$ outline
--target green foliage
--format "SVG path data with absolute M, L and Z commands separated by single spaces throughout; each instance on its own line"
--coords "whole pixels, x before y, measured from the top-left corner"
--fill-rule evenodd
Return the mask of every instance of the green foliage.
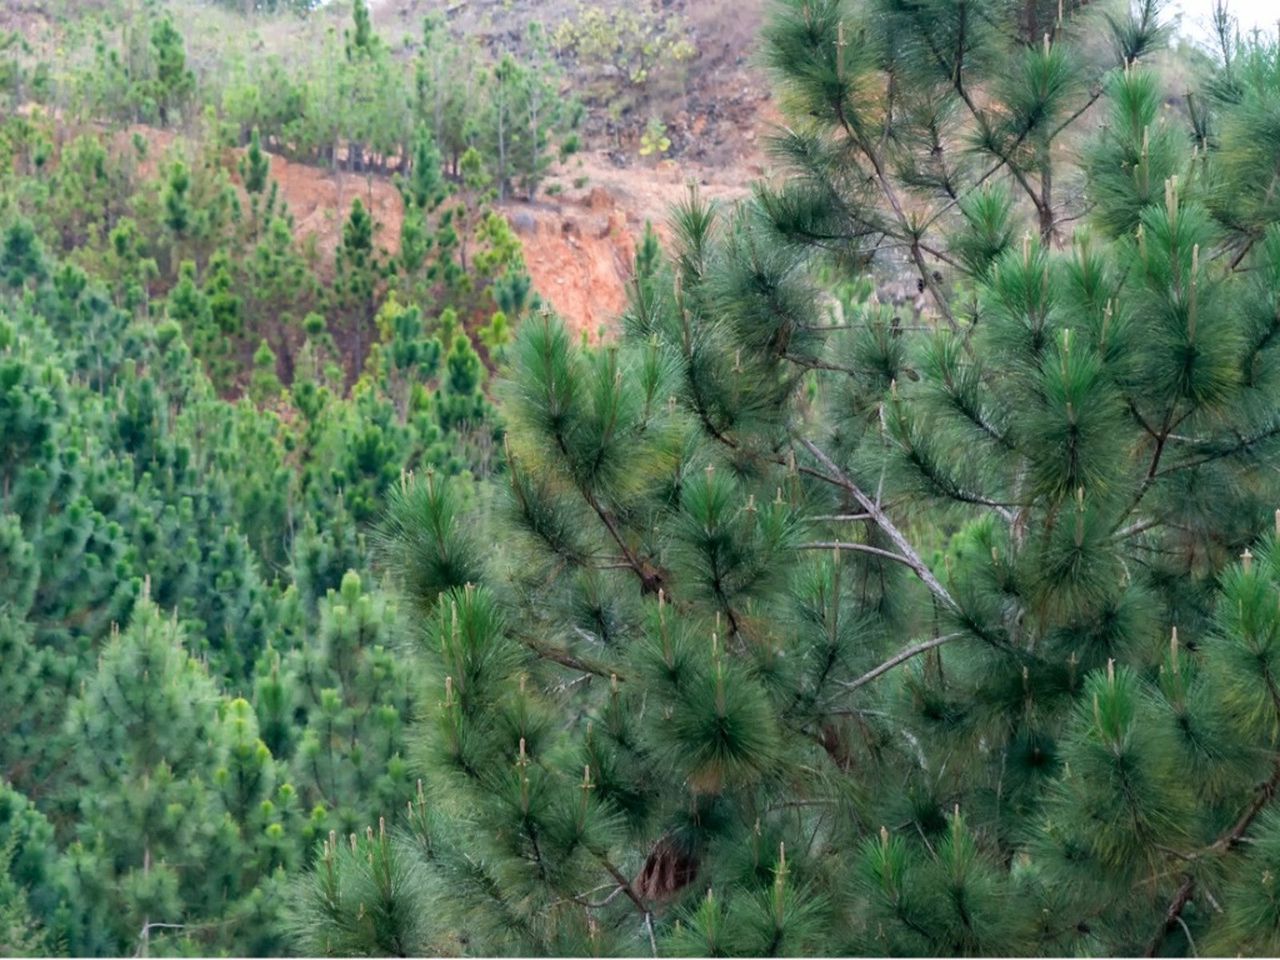
M 0 847 L 0 943 L 7 954 L 35 956 L 48 954 L 51 946 L 37 921 L 31 913 L 24 888 L 16 884 L 9 874 L 14 852 L 14 841 L 10 840 Z
M 414 142 L 409 175 L 399 181 L 399 185 L 407 210 L 412 208 L 429 213 L 435 210 L 448 194 L 448 188 L 443 178 L 440 155 L 435 143 L 429 132 L 424 128 L 419 130 Z
M 682 81 L 684 65 L 698 53 L 689 31 L 678 14 L 666 10 L 661 4 L 645 2 L 625 7 L 580 3 L 574 15 L 563 20 L 553 31 L 552 40 L 558 52 L 586 72 L 585 84 L 590 98 L 621 97 L 644 104 L 648 97 Z M 619 79 L 611 81 L 607 78 L 612 74 Z
M 789 125 L 775 144 L 791 175 L 727 215 L 693 196 L 674 212 L 669 262 L 651 232 L 641 244 L 622 337 L 599 347 L 581 345 L 545 310 L 519 326 L 498 392 L 507 422 L 505 494 L 461 516 L 453 483 L 406 480 L 386 531 L 401 593 L 415 620 L 426 709 L 412 737 L 431 817 L 411 806 L 393 842 L 396 883 L 365 894 L 387 917 L 360 929 L 336 892 L 360 888 L 362 866 L 333 854 L 298 885 L 309 947 L 374 952 L 393 940 L 414 950 L 573 954 L 1144 954 L 1268 950 L 1275 939 L 1270 856 L 1280 711 L 1271 684 L 1279 604 L 1275 538 L 1258 539 L 1275 511 L 1277 233 L 1222 206 L 1239 146 L 1205 137 L 1190 151 L 1137 57 L 1160 37 L 1151 4 L 1114 23 L 1114 52 L 1083 43 L 1091 10 L 964 3 L 795 3 L 777 9 L 765 37 Z M 1206 129 L 1226 131 L 1249 117 L 1248 96 L 1227 97 L 1224 76 L 1273 48 L 1247 45 L 1220 71 Z M 1078 175 L 1055 143 L 1088 108 L 1094 81 L 1114 120 L 1083 145 Z M 917 291 L 914 322 L 870 292 L 866 270 L 906 270 Z M 430 929 L 405 930 L 411 903 L 431 919 Z
M 618 336 L 580 343 L 534 295 L 519 240 L 495 203 L 535 195 L 553 156 L 574 150 L 576 111 L 559 65 L 623 83 L 618 107 L 656 118 L 645 147 L 666 150 L 653 106 L 692 52 L 680 21 L 657 7 L 592 11 L 550 35 L 504 33 L 484 49 L 433 15 L 401 56 L 357 0 L 347 26 L 287 60 L 255 50 L 210 72 L 150 4 L 95 22 L 55 69 L 34 65 L 35 45 L 0 40 L 0 354 L 0 950 L 94 954 L 1082 954 L 1275 952 L 1280 535 L 1261 536 L 1277 509 L 1280 247 L 1274 180 L 1277 51 L 1271 42 L 1224 39 L 1221 59 L 1183 108 L 1138 61 L 1160 47 L 1157 3 L 1133 4 L 1127 17 L 1076 2 L 785 0 L 771 13 L 764 46 L 786 121 L 772 145 L 784 174 L 729 211 L 691 196 L 672 213 L 668 254 L 646 229 Z M 364 174 L 335 213 L 336 250 L 302 239 L 271 173 L 274 154 Z M 400 249 L 384 249 L 371 178 L 394 170 L 405 212 Z M 1108 123 L 1077 137 L 1096 100 Z M 162 138 L 110 126 L 168 125 Z
M 42 246 L 30 222 L 23 220 L 17 220 L 9 226 L 4 235 L 3 246 L 0 250 L 0 267 L 4 272 L 5 281 L 10 288 L 22 287 L 29 281 L 39 281 L 45 277 L 46 266 Z
M 552 138 L 577 124 L 575 114 L 560 92 L 561 80 L 541 29 L 534 23 L 526 38 L 528 63 L 522 63 L 509 53 L 502 55 L 482 89 L 491 100 L 489 115 L 485 117 L 480 141 L 496 161 L 495 172 L 499 201 L 506 198 L 510 183 L 518 183 L 527 198 L 532 199 L 553 158 Z
M 310 888 L 298 893 L 293 923 L 299 943 L 315 955 L 336 956 L 365 954 L 403 956 L 426 952 L 423 930 L 427 917 L 417 883 L 419 876 L 382 824 L 376 836 L 371 829 L 364 835 L 350 834 L 349 842 L 332 833 L 324 842 Z
M 389 263 L 368 210 L 354 212 L 335 262 L 323 264 L 301 239 L 271 175 L 270 125 L 247 124 L 243 154 L 207 138 L 190 123 L 199 94 L 174 25 L 154 19 L 139 33 L 126 17 L 122 58 L 103 37 L 98 119 L 166 121 L 187 128 L 166 150 L 80 131 L 69 116 L 65 139 L 42 117 L 12 129 L 17 160 L 0 171 L 0 619 L 0 776 L 14 785 L 0 795 L 0 949 L 85 955 L 160 952 L 271 955 L 283 952 L 285 878 L 311 861 L 319 837 L 394 816 L 414 795 L 403 728 L 415 712 L 416 694 L 399 653 L 400 622 L 371 574 L 366 534 L 407 470 L 488 474 L 501 427 L 485 393 L 488 373 L 466 330 L 490 322 L 499 281 L 515 316 L 529 304 L 519 242 L 471 196 L 468 217 L 436 222 L 450 189 L 427 138 L 408 190 L 424 220 L 427 252 L 414 272 Z M 356 60 L 388 58 L 371 36 Z M 333 265 L 344 282 L 331 294 L 320 281 Z M 510 336 L 495 322 L 494 350 Z
M 48 821 L 35 810 L 27 799 L 5 783 L 0 783 L 0 945 L 8 955 L 41 955 L 51 953 L 58 945 L 39 921 L 31 904 L 32 895 L 47 895 L 52 863 L 52 828 Z
M 168 123 L 175 111 L 180 111 L 194 90 L 195 80 L 193 73 L 187 68 L 184 39 L 168 17 L 156 21 L 151 30 L 150 43 L 153 52 L 155 74 L 153 80 L 151 98 L 156 105 L 159 120 L 162 125 Z
M 251 133 L 249 146 L 240 164 L 240 173 L 245 190 L 251 194 L 261 194 L 265 188 L 270 170 L 270 160 L 262 149 L 259 130 L 255 127 Z
M 68 705 L 67 730 L 76 767 L 73 783 L 80 797 L 77 839 L 68 853 L 65 895 L 73 910 L 63 930 L 74 953 L 96 952 L 140 937 L 143 944 L 161 930 L 175 930 L 178 940 L 194 936 L 202 924 L 214 920 L 260 874 L 254 851 L 262 825 L 257 821 L 272 795 L 272 759 L 256 739 L 256 724 L 238 703 L 228 704 L 228 719 L 220 724 L 220 698 L 208 674 L 184 651 L 182 632 L 145 599 L 135 610 L 130 628 L 107 644 L 96 672 L 81 694 Z
M 647 124 L 641 139 L 639 152 L 641 156 L 648 156 L 654 154 L 662 154 L 669 150 L 671 145 L 670 139 L 666 135 L 666 126 L 661 120 L 653 116 Z
M 387 816 L 399 811 L 413 796 L 404 753 L 403 726 L 415 710 L 406 673 L 397 658 L 394 620 L 384 598 L 364 592 L 359 575 L 348 571 L 338 591 L 330 591 L 320 604 L 317 635 L 309 644 L 288 654 L 278 667 L 284 690 L 293 690 L 292 708 L 279 710 L 287 722 L 285 737 L 297 738 L 293 775 L 302 802 L 310 809 L 324 808 L 330 828 L 345 834 L 366 826 L 372 811 Z

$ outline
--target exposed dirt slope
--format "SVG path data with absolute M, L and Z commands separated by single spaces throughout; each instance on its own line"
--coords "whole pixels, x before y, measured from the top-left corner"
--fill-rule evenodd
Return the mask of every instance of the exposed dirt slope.
M 664 237 L 669 209 L 696 183 L 705 197 L 728 201 L 747 195 L 750 183 L 767 172 L 761 142 L 776 117 L 765 77 L 753 61 L 765 0 L 664 0 L 662 8 L 682 16 L 699 54 L 686 68 L 684 82 L 649 109 L 664 120 L 671 145 L 667 160 L 638 157 L 638 132 L 644 121 L 633 116 L 616 125 L 601 118 L 610 111 L 598 107 L 590 111 L 593 149 L 555 171 L 535 203 L 510 203 L 503 209 L 525 245 L 526 260 L 535 288 L 571 326 L 593 338 L 612 325 L 625 303 L 635 246 L 649 220 Z M 500 46 L 518 42 L 527 22 L 535 19 L 550 25 L 575 14 L 580 0 L 382 0 L 374 6 L 375 21 L 384 33 L 416 30 L 421 15 L 432 10 L 444 12 L 454 31 Z M 585 0 L 588 4 L 609 6 L 633 0 Z M 388 223 L 387 238 L 399 231 Z
M 384 249 L 394 253 L 399 252 L 403 207 L 401 197 L 393 183 L 386 177 L 336 172 L 302 163 L 292 162 L 278 155 L 271 155 L 271 176 L 279 182 L 281 193 L 294 217 L 296 234 L 301 238 L 312 236 L 324 262 L 329 262 L 341 239 L 342 227 L 354 199 L 359 198 L 372 215 L 377 226 L 376 243 Z
M 759 162 L 745 162 L 717 169 L 670 160 L 618 170 L 604 153 L 587 156 L 572 169 L 576 177 L 587 177 L 586 185 L 534 203 L 509 203 L 503 210 L 524 244 L 526 261 L 535 288 L 571 326 L 593 338 L 611 327 L 625 304 L 636 244 L 642 235 L 646 222 L 652 222 L 660 237 L 668 237 L 667 217 L 671 206 L 686 196 L 692 184 L 708 199 L 731 201 L 746 195 L 749 181 L 763 170 Z

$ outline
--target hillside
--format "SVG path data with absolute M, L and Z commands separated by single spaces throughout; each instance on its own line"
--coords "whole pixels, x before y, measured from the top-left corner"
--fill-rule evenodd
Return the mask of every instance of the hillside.
M 663 234 L 668 209 L 695 184 L 706 198 L 731 200 L 744 196 L 769 165 L 762 146 L 776 118 L 755 50 L 763 0 L 739 4 L 682 1 L 662 6 L 662 16 L 679 19 L 680 33 L 697 51 L 673 76 L 636 102 L 606 84 L 600 97 L 586 102 L 583 152 L 552 167 L 536 198 L 503 204 L 502 211 L 525 242 L 528 266 L 536 291 L 574 327 L 593 336 L 612 322 L 624 304 L 635 244 L 649 221 Z M 320 165 L 277 154 L 272 173 L 292 211 L 299 241 L 314 237 L 317 250 L 330 255 L 339 243 L 343 210 L 360 195 L 375 215 L 379 243 L 391 254 L 397 253 L 403 209 L 390 175 L 350 175 L 338 164 Z M 536 0 L 375 0 L 370 6 L 373 24 L 394 51 L 415 38 L 424 15 L 442 14 L 451 32 L 490 49 L 521 49 L 528 24 L 536 20 L 550 31 L 589 8 L 625 12 L 631 5 L 618 0 L 590 4 Z M 326 32 L 342 29 L 347 13 L 341 4 L 332 4 L 305 17 L 256 15 L 246 39 L 255 56 L 287 55 L 318 46 Z M 239 27 L 234 14 L 191 3 L 180 16 L 190 26 L 189 57 L 195 71 L 216 76 L 216 63 L 228 53 L 221 38 Z M 65 42 L 60 15 L 68 0 L 31 0 L 0 12 L 0 31 L 12 30 L 34 41 L 35 52 L 57 48 Z M 657 155 L 640 155 L 642 133 L 649 117 L 661 118 L 669 147 Z M 133 128 L 162 152 L 171 146 L 174 134 L 152 128 Z M 567 91 L 597 71 L 570 67 L 560 82 Z M 81 16 L 95 7 L 73 4 Z
M 671 146 L 660 158 L 639 156 L 641 129 L 634 118 L 612 118 L 608 103 L 588 108 L 588 151 L 555 169 L 535 202 L 509 205 L 503 211 L 525 242 L 527 263 L 536 289 L 570 325 L 593 336 L 616 319 L 625 303 L 635 245 L 648 221 L 665 235 L 667 211 L 695 184 L 707 199 L 735 200 L 747 194 L 751 183 L 763 175 L 769 162 L 761 146 L 777 118 L 756 53 L 764 0 L 737 3 L 680 1 L 663 9 L 683 18 L 698 55 L 686 65 L 676 95 L 665 96 L 655 112 L 664 121 Z M 519 44 L 524 27 L 535 17 L 549 26 L 573 17 L 584 4 L 567 2 L 411 2 L 385 0 L 372 6 L 376 24 L 392 33 L 433 10 L 446 10 L 453 31 L 480 37 L 488 44 Z M 611 0 L 599 6 L 626 9 L 629 4 Z M 387 219 L 388 237 L 397 228 Z
M 20 0 L 0 6 L 0 956 L 279 957 L 1276 956 L 1280 947 L 1280 46 L 1219 14 L 1212 48 L 1182 46 L 1154 0 Z

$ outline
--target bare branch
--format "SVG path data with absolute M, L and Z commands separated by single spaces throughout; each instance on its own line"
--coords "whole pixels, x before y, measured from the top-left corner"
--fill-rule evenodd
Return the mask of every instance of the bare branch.
M 882 557 L 912 567 L 912 563 L 908 558 L 874 546 L 855 542 L 833 541 L 824 541 L 802 544 L 797 548 L 804 550 L 839 550 L 865 553 Z
M 857 679 L 853 681 L 842 684 L 847 690 L 854 690 L 866 684 L 906 661 L 920 654 L 952 641 L 970 635 L 963 632 L 956 632 L 919 643 L 902 651 Z
M 797 438 L 799 443 L 817 460 L 828 473 L 827 480 L 836 484 L 849 492 L 861 507 L 884 532 L 898 549 L 904 563 L 910 567 L 930 591 L 945 607 L 954 612 L 960 612 L 959 605 L 919 556 L 906 538 L 876 502 L 870 497 L 819 448 L 806 438 Z

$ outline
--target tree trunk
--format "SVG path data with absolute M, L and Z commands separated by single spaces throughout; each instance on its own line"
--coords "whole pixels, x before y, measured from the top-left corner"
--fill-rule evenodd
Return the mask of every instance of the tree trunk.
M 1040 165 L 1041 180 L 1040 201 L 1038 213 L 1041 238 L 1046 247 L 1051 241 L 1054 230 L 1054 221 L 1052 175 L 1051 140 L 1046 136 L 1040 148 Z

